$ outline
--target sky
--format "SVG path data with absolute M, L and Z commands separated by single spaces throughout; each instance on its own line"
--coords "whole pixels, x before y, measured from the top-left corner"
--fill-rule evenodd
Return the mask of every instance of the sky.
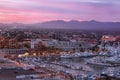
M 35 23 L 48 21 L 55 20 L 63 20 L 67 21 L 74 20 L 84 21 L 95 20 L 105 22 L 120 22 L 120 0 L 0 0 L 0 22 L 7 23 L 17 22 L 20 23 Z

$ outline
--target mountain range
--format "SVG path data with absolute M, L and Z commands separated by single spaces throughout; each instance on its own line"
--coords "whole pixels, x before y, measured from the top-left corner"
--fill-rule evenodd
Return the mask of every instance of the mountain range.
M 13 27 L 13 26 L 17 28 L 26 28 L 41 29 L 41 28 L 44 29 L 73 29 L 88 30 L 102 30 L 113 31 L 111 30 L 116 31 L 120 31 L 120 22 L 101 22 L 93 20 L 89 21 L 80 21 L 74 20 L 68 21 L 60 20 L 56 20 L 54 21 L 50 21 L 41 23 L 27 24 L 18 23 L 4 24 L 2 24 L 1 22 L 0 27 L 4 26 Z

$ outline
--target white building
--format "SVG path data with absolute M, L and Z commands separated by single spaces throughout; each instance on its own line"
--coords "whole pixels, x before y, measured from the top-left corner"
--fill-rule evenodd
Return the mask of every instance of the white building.
M 0 53 L 1 52 L 9 54 L 21 54 L 29 51 L 28 50 L 27 48 L 23 48 L 21 49 L 0 49 Z
M 87 43 L 82 41 L 59 41 L 56 47 L 59 48 L 66 50 L 77 49 L 85 48 L 85 49 L 90 47 L 91 46 Z

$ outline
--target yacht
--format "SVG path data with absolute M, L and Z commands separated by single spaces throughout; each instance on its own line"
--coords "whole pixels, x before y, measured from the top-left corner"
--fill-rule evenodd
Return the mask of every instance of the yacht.
M 81 58 L 85 58 L 94 57 L 98 55 L 96 54 L 91 53 L 93 52 L 89 52 L 85 51 L 87 52 L 80 52 L 82 53 L 77 52 L 73 53 L 72 56 L 73 58 L 77 58 L 77 57 Z
M 35 66 L 33 65 L 29 65 L 25 64 L 23 67 L 24 70 L 34 70 L 35 68 Z
M 114 53 L 110 52 L 106 52 L 102 51 L 99 53 L 99 56 L 103 56 L 110 57 L 114 56 Z
M 98 55 L 96 54 L 91 53 L 93 52 L 86 52 L 88 51 L 81 53 L 81 56 L 79 56 L 85 58 L 94 57 Z
M 116 55 L 116 56 L 108 58 L 107 60 L 106 58 L 106 62 L 114 65 L 120 65 L 120 55 Z
M 65 53 L 67 54 L 63 54 L 59 57 L 64 58 L 72 58 L 72 56 L 73 55 L 69 54 Z
M 78 52 L 76 52 L 72 54 L 73 59 L 74 58 L 78 58 L 81 57 L 82 54 Z
M 63 54 L 59 57 L 64 58 L 85 58 L 94 57 L 98 55 L 96 54 L 91 53 L 93 52 L 89 52 L 85 51 L 87 52 L 81 52 L 83 53 L 77 52 L 72 53 L 74 54 L 69 54 L 65 53 L 67 54 Z
M 118 69 L 112 68 L 114 67 L 109 67 L 107 70 L 101 73 L 102 75 L 106 75 L 110 77 L 115 77 L 113 78 L 117 77 L 116 78 L 115 80 L 120 80 L 120 70 Z
M 103 59 L 95 58 L 96 59 L 92 59 L 86 62 L 86 64 L 97 66 L 106 67 L 111 67 L 112 65 L 108 63 L 105 63 L 107 62 Z

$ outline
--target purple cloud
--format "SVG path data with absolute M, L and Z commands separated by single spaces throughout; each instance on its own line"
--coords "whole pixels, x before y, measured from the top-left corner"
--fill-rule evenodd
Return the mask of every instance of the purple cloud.
M 51 20 L 56 20 L 60 19 L 65 20 L 82 20 L 80 21 L 87 20 L 91 20 L 108 21 L 120 21 L 120 9 L 119 11 L 120 4 L 120 0 L 1 0 L 0 3 L 0 21 L 3 22 L 28 22 L 26 23 L 35 22 L 41 22 Z

